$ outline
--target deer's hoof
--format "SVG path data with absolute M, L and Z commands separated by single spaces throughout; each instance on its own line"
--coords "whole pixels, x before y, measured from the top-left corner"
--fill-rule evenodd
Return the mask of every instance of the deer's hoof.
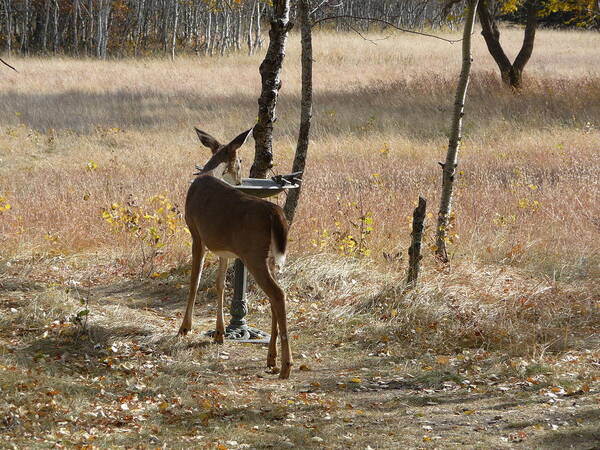
M 224 335 L 222 334 L 215 334 L 213 342 L 216 344 L 224 344 Z
M 192 329 L 187 327 L 181 326 L 178 332 L 178 336 L 186 336 L 191 330 Z
M 280 373 L 280 369 L 274 365 L 272 366 L 268 366 L 266 370 L 266 373 L 272 374 L 276 374 Z
M 292 364 L 293 363 L 285 363 L 287 364 L 282 364 L 281 373 L 280 371 L 279 378 L 282 379 L 288 379 L 290 375 Z

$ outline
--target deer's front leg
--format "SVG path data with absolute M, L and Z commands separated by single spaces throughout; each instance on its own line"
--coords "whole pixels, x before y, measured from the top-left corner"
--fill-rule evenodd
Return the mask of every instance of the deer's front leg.
M 192 263 L 190 287 L 186 310 L 183 321 L 178 334 L 182 336 L 186 335 L 191 330 L 194 305 L 201 276 L 205 254 L 205 248 L 198 238 L 194 238 L 192 248 Z
M 216 331 L 214 336 L 214 340 L 216 343 L 223 344 L 224 340 L 225 330 L 223 312 L 224 293 L 226 273 L 229 261 L 227 258 L 219 257 L 219 267 L 217 277 L 217 308 Z

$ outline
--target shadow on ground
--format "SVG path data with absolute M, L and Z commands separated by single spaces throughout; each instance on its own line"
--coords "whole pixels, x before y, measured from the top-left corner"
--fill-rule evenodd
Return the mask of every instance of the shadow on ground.
M 3 106 L 0 118 L 4 124 L 22 124 L 42 132 L 51 129 L 90 133 L 100 128 L 143 129 L 172 127 L 196 121 L 200 117 L 219 117 L 238 116 L 246 110 L 248 115 L 255 114 L 256 98 L 251 94 L 230 96 L 218 95 L 197 91 L 169 94 L 149 89 L 145 91 L 118 90 L 104 93 L 93 93 L 75 90 L 49 94 L 24 93 L 8 90 L 0 93 L 0 102 Z M 390 81 L 358 86 L 356 90 L 328 90 L 315 93 L 315 102 L 326 120 L 314 122 L 319 136 L 338 136 L 341 130 L 359 135 L 372 132 L 374 128 L 382 131 L 399 132 L 406 136 L 417 135 L 421 140 L 444 136 L 447 118 L 452 104 L 453 80 L 433 80 L 437 86 L 431 86 L 431 80 Z M 525 124 L 529 127 L 547 128 L 552 123 L 559 126 L 583 124 L 600 114 L 600 92 L 592 79 L 588 88 L 568 83 L 555 87 L 541 83 L 515 97 L 500 86 L 495 76 L 485 73 L 474 74 L 469 101 L 471 111 L 476 120 L 467 118 L 470 130 L 485 129 L 492 123 L 510 121 L 513 126 L 519 129 Z M 291 127 L 297 119 L 299 94 L 283 91 L 279 103 L 280 123 Z M 583 91 L 589 93 L 584 98 L 579 93 Z M 62 115 L 55 111 L 68 111 Z M 417 130 L 413 124 L 420 123 Z

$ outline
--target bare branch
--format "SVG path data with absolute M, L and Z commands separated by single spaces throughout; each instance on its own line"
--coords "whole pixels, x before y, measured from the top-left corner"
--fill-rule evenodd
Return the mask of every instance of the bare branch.
M 397 30 L 402 32 L 424 36 L 433 38 L 447 42 L 451 44 L 457 43 L 462 41 L 462 39 L 449 39 L 445 38 L 435 35 L 407 29 L 399 27 L 392 23 L 386 20 L 377 18 L 369 17 L 365 17 L 350 15 L 339 15 L 335 16 L 331 16 L 325 17 L 315 21 L 313 24 L 313 26 L 328 20 L 343 19 L 365 20 L 384 24 Z
M 365 41 L 369 42 L 374 45 L 378 45 L 376 41 L 380 41 L 385 40 L 389 38 L 389 36 L 381 39 L 372 39 L 368 38 L 363 34 L 356 28 L 351 24 L 346 22 L 349 28 Z
M 342 6 L 343 4 L 343 0 L 341 0 L 335 5 L 331 5 L 332 1 L 333 0 L 322 0 L 320 4 L 315 7 L 309 12 L 309 16 L 311 16 L 319 10 L 323 8 L 325 6 L 332 8 L 337 8 Z
M 18 72 L 18 70 L 16 68 L 9 64 L 1 58 L 0 57 L 0 62 L 10 68 L 16 72 Z

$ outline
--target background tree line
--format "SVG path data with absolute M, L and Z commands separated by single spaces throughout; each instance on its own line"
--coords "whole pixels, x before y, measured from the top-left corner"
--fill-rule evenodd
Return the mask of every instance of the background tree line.
M 139 56 L 162 52 L 174 56 L 176 52 L 194 52 L 198 54 L 214 55 L 234 51 L 246 51 L 250 53 L 263 46 L 263 32 L 273 14 L 270 0 L 0 0 L 0 47 L 10 54 L 64 54 L 105 58 L 109 56 Z M 383 25 L 357 18 L 376 18 L 398 27 L 417 28 L 436 28 L 453 23 L 442 16 L 443 3 L 436 0 L 326 0 L 316 3 L 312 15 L 314 22 L 328 17 L 327 26 L 340 30 L 364 30 Z

